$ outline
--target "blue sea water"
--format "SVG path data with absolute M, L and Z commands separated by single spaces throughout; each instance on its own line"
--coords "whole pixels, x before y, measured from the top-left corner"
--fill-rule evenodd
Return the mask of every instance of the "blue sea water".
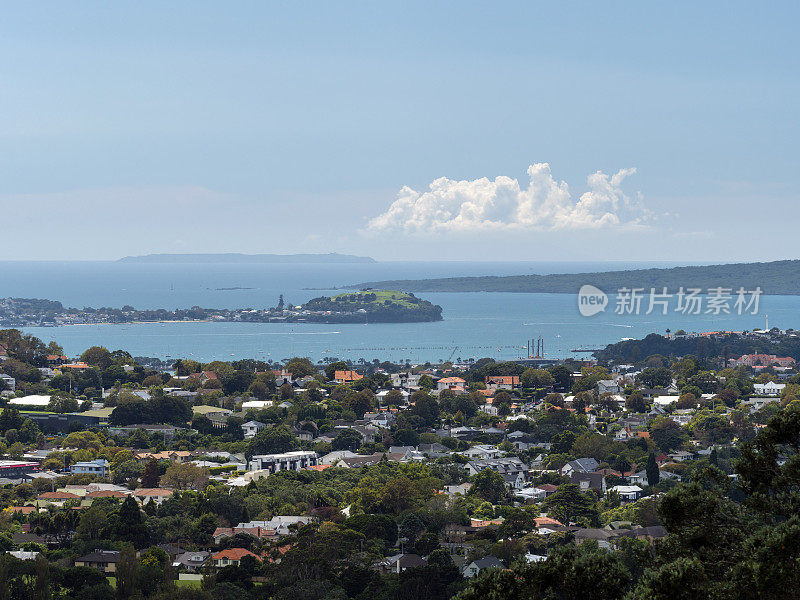
M 589 318 L 579 315 L 576 295 L 559 294 L 466 293 L 427 293 L 419 295 L 443 307 L 444 320 L 437 323 L 344 325 L 233 323 L 182 323 L 72 326 L 53 328 L 29 328 L 25 330 L 47 341 L 56 340 L 70 357 L 93 345 L 126 349 L 134 355 L 229 360 L 248 357 L 278 360 L 299 354 L 316 360 L 326 357 L 423 361 L 488 356 L 503 360 L 527 355 L 527 340 L 542 337 L 547 358 L 577 356 L 569 351 L 577 347 L 601 347 L 625 338 L 680 329 L 692 331 L 739 330 L 763 327 L 768 314 L 771 326 L 800 328 L 800 296 L 763 296 L 758 315 L 720 314 L 683 315 L 679 313 L 626 315 L 615 314 L 613 296 L 608 310 Z M 194 306 L 229 308 L 274 306 L 280 293 L 288 303 L 300 304 L 313 297 L 331 293 L 333 287 L 369 280 L 455 276 L 582 272 L 662 266 L 668 263 L 420 262 L 315 265 L 143 264 L 104 262 L 0 262 L 0 297 L 32 297 L 59 300 L 66 306 L 120 307 L 126 304 L 139 308 L 180 308 Z

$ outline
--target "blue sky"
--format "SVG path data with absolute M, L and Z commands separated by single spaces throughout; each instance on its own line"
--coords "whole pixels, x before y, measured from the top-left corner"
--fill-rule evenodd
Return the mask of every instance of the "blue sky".
M 350 252 L 385 259 L 667 260 L 718 261 L 797 258 L 793 235 L 800 212 L 796 180 L 799 129 L 797 3 L 532 3 L 406 2 L 402 3 L 191 2 L 7 4 L 0 25 L 0 205 L 5 259 L 101 259 L 153 252 Z

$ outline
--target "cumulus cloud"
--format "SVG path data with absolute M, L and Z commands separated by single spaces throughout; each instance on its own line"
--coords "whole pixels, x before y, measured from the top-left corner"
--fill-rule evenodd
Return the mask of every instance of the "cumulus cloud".
M 639 196 L 632 198 L 623 192 L 622 183 L 636 172 L 635 168 L 622 169 L 612 175 L 598 171 L 587 177 L 588 190 L 574 200 L 566 182 L 554 180 L 548 163 L 535 163 L 528 168 L 529 184 L 523 189 L 517 179 L 506 176 L 457 181 L 442 177 L 432 182 L 427 191 L 419 192 L 407 187 L 401 188 L 396 199 L 385 212 L 370 220 L 367 226 L 368 231 L 400 230 L 407 233 L 523 230 L 527 229 L 547 231 L 642 226 L 651 215 L 641 204 Z

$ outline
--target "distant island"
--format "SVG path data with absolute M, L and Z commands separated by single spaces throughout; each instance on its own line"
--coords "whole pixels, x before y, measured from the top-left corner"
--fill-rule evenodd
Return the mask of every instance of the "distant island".
M 651 289 L 667 287 L 671 292 L 681 287 L 688 288 L 692 287 L 704 289 L 722 287 L 737 289 L 741 286 L 749 290 L 760 286 L 764 294 L 787 295 L 800 295 L 800 260 L 784 260 L 772 262 L 724 264 L 704 266 L 691 266 L 570 274 L 462 277 L 413 280 L 398 280 L 367 282 L 344 286 L 351 289 L 363 287 L 397 289 L 412 292 L 504 292 L 527 293 L 576 293 L 583 284 L 593 284 L 609 294 L 623 287 Z
M 362 290 L 358 292 L 340 294 L 332 297 L 317 297 L 298 307 L 285 302 L 281 294 L 276 306 L 271 308 L 212 309 L 195 306 L 190 308 L 171 310 L 163 309 L 139 310 L 127 305 L 120 308 L 65 308 L 59 301 L 19 298 L 0 299 L 0 328 L 21 327 L 52 327 L 68 325 L 101 324 L 125 324 L 151 322 L 196 322 L 200 321 L 286 323 L 316 323 L 325 324 L 429 322 L 442 320 L 442 308 L 411 294 L 395 291 Z
M 123 263 L 146 263 L 151 264 L 192 263 L 241 264 L 259 264 L 282 263 L 296 264 L 309 263 L 334 264 L 339 263 L 356 263 L 360 264 L 377 262 L 373 258 L 334 253 L 322 254 L 244 254 L 240 253 L 198 254 L 188 253 L 186 254 L 150 254 L 138 256 L 128 256 L 115 261 Z

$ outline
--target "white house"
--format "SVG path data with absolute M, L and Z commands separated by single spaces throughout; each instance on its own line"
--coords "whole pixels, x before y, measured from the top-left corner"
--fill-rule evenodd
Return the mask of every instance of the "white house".
M 242 410 L 245 411 L 249 409 L 261 409 L 271 407 L 273 404 L 273 402 L 268 400 L 249 400 L 242 403 Z
M 261 431 L 266 428 L 266 424 L 253 420 L 246 422 L 241 425 L 245 439 L 250 439 L 254 437 Z
M 654 398 L 653 401 L 655 405 L 662 407 L 662 408 L 677 402 L 681 396 L 675 395 L 661 395 Z
M 641 496 L 642 488 L 637 485 L 618 485 L 611 488 L 611 491 L 617 492 L 623 502 L 630 502 L 638 500 Z
M 0 381 L 4 382 L 7 391 L 15 391 L 16 380 L 12 377 L 4 374 L 0 374 Z
M 622 389 L 618 382 L 614 380 L 601 380 L 597 382 L 598 394 L 602 394 L 607 393 L 616 394 L 620 393 Z
M 478 444 L 462 452 L 461 454 L 473 460 L 479 460 L 497 458 L 503 456 L 505 453 L 496 446 L 485 444 Z
M 755 383 L 754 387 L 756 394 L 764 396 L 778 396 L 787 385 L 773 382 L 766 382 L 768 383 L 761 384 Z
M 489 569 L 503 569 L 505 568 L 502 562 L 497 558 L 493 556 L 486 556 L 472 562 L 465 567 L 462 572 L 465 577 L 470 578 L 474 577 L 480 572 Z

